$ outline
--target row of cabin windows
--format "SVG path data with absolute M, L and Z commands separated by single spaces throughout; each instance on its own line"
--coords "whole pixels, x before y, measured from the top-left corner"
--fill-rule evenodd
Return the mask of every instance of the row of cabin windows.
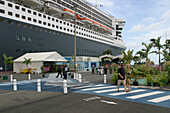
M 24 36 L 16 35 L 16 40 L 18 41 L 22 40 L 20 41 L 25 41 L 32 42 L 32 39 L 33 38 Z
M 79 29 L 86 31 L 90 33 L 97 34 L 95 35 L 101 36 L 103 36 L 98 33 L 93 32 L 89 30 L 87 30 L 83 28 L 79 27 Z M 0 13 L 5 13 L 5 10 L 1 9 L 0 8 Z M 12 12 L 8 12 L 8 15 L 13 16 Z M 14 15 L 18 18 L 19 18 L 19 14 Z M 26 19 L 26 17 L 24 16 L 22 16 L 22 19 Z M 19 9 L 19 6 L 16 6 L 16 9 Z M 22 11 L 25 11 L 25 8 L 22 8 Z M 28 10 L 28 13 L 31 13 L 31 10 Z M 38 13 L 34 12 L 32 13 L 35 15 Z M 42 15 L 39 13 L 38 14 L 41 18 Z M 34 22 L 37 22 L 36 19 L 33 19 Z M 71 27 L 74 27 L 74 25 L 70 24 Z M 48 16 L 49 21 L 51 18 L 52 17 L 50 17 Z M 44 18 L 46 18 L 46 15 L 43 15 Z M 31 20 L 30 16 L 28 20 L 31 21 Z M 64 25 L 66 25 L 66 22 L 63 22 Z M 7 3 L 11 5 L 7 5 L 9 6 L 13 5 L 9 3 Z M 53 17 L 52 20 L 55 21 L 55 20 Z M 56 23 L 57 21 L 58 23 L 58 19 L 56 19 Z M 39 21 L 39 24 L 41 24 L 41 21 Z M 69 23 L 67 23 L 67 26 L 69 26 Z M 59 22 L 62 24 L 62 21 Z M 46 25 L 45 22 L 44 25 Z M 49 24 L 48 26 L 50 26 Z M 77 27 L 78 29 L 78 26 Z M 106 38 L 107 38 L 107 37 L 106 36 Z
M 98 38 L 94 36 L 93 36 L 83 33 L 77 31 L 76 34 L 83 35 L 81 36 L 86 36 L 91 38 L 101 40 L 109 43 L 113 43 L 114 42 L 107 41 L 103 39 Z M 32 27 L 30 24 L 29 27 L 30 29 L 35 28 L 33 29 L 38 30 L 38 28 L 36 27 Z M 13 24 L 13 21 L 9 20 L 8 22 L 9 24 Z M 67 31 L 72 33 L 73 32 L 75 31 L 68 29 L 67 30 Z M 67 29 L 60 26 L 61 31 L 63 28 L 64 30 L 65 32 L 66 30 Z M 16 22 L 16 25 L 20 26 L 20 23 Z M 23 27 L 26 27 L 26 24 L 22 24 Z M 42 31 L 42 28 L 39 28 L 39 31 Z M 51 33 L 51 30 L 48 30 L 48 33 Z M 48 26 L 50 26 L 52 25 L 49 23 L 48 22 Z M 45 32 L 47 32 L 46 28 L 44 31 Z M 59 28 L 57 25 L 56 28 Z M 55 27 L 53 24 L 52 26 Z M 45 22 L 44 24 L 46 24 Z M 55 34 L 54 32 L 53 34 Z M 57 35 L 59 35 L 58 33 Z M 61 33 L 60 35 L 62 35 Z M 28 17 L 28 19 L 29 19 L 29 18 Z M 40 23 L 40 20 L 39 21 Z M 35 20 L 35 22 L 36 22 L 36 21 Z

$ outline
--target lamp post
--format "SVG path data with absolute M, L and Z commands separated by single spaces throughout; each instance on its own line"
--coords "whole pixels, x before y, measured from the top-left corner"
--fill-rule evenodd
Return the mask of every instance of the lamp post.
M 74 3 L 75 16 L 75 17 L 74 20 L 75 18 L 74 23 L 74 69 L 76 69 L 76 5 Z

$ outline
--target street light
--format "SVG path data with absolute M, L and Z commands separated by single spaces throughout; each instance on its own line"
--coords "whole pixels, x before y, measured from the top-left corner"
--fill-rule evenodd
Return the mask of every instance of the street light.
M 75 13 L 75 17 L 74 20 L 75 18 L 74 23 L 74 69 L 76 69 L 76 6 L 78 5 L 74 4 L 73 6 L 74 6 Z

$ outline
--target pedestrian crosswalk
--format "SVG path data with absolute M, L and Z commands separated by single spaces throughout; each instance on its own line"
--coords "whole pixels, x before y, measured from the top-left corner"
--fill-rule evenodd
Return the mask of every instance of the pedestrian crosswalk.
M 144 89 L 136 88 L 132 87 L 130 91 L 131 92 L 125 92 L 125 90 L 123 86 L 122 85 L 119 89 L 119 92 L 117 92 L 117 86 L 113 85 L 105 84 L 100 84 L 96 85 L 88 85 L 80 87 L 80 86 L 73 89 L 77 89 L 73 92 L 76 93 L 85 93 L 99 95 L 107 97 L 115 98 L 125 100 L 137 102 L 151 104 L 155 105 L 162 106 L 170 108 L 170 92 L 166 91 L 161 91 L 149 89 Z

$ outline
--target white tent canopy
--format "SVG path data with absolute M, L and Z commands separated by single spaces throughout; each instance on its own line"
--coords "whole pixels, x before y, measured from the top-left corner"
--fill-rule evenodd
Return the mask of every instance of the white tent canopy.
M 109 58 L 115 59 L 119 58 L 123 58 L 123 54 L 117 56 L 109 55 L 111 54 L 107 55 L 104 55 L 100 56 L 100 61 L 102 61 L 102 58 L 108 57 Z
M 43 66 L 43 62 L 49 61 L 50 62 L 67 62 L 67 60 L 59 54 L 56 52 L 42 52 L 40 53 L 27 53 L 24 55 L 14 60 L 14 66 L 13 64 L 14 70 L 14 72 L 18 73 L 23 69 L 27 69 L 26 64 L 23 64 L 24 60 L 25 62 L 25 58 L 27 59 L 31 59 L 31 65 L 30 63 L 28 67 L 33 69 L 37 69 L 36 70 L 39 74 L 41 71 L 41 67 Z

